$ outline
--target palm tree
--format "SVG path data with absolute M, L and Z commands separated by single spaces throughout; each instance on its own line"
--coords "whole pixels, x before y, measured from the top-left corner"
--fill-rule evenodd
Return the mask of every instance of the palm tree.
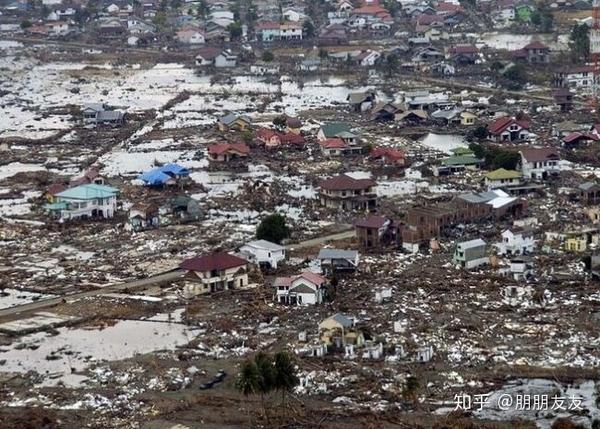
M 275 354 L 274 360 L 275 370 L 274 388 L 282 392 L 282 402 L 285 406 L 285 399 L 286 392 L 291 392 L 299 383 L 299 379 L 297 375 L 295 365 L 292 356 L 287 352 L 283 351 Z
M 263 352 L 259 352 L 254 359 L 254 363 L 257 368 L 259 377 L 258 378 L 258 386 L 257 393 L 259 393 L 261 397 L 261 403 L 265 417 L 268 421 L 265 404 L 265 395 L 269 394 L 274 389 L 275 375 L 275 369 L 273 365 L 272 357 Z
M 258 393 L 259 389 L 259 384 L 260 376 L 258 368 L 255 362 L 249 359 L 244 362 L 241 368 L 240 372 L 236 381 L 236 387 L 245 397 Z

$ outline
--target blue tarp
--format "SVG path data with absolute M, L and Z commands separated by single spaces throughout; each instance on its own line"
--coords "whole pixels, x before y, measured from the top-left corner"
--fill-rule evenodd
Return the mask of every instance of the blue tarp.
M 152 186 L 163 185 L 173 178 L 167 174 L 166 174 L 159 169 L 154 169 L 142 174 L 139 178 L 147 184 Z
M 167 174 L 172 174 L 180 176 L 185 176 L 189 175 L 189 170 L 186 168 L 180 165 L 173 163 L 169 164 L 167 164 L 159 168 L 160 171 Z

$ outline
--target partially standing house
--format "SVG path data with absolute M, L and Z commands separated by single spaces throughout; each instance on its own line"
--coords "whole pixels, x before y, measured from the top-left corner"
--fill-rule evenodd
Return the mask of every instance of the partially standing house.
M 473 240 L 457 243 L 453 258 L 453 262 L 458 264 L 462 267 L 468 269 L 476 268 L 489 263 L 489 259 L 486 255 L 487 244 L 481 238 Z
M 210 161 L 228 163 L 234 161 L 242 161 L 248 158 L 250 151 L 249 146 L 244 143 L 219 143 L 208 146 L 208 153 Z
M 561 158 L 559 153 L 556 149 L 548 147 L 542 148 L 525 148 L 520 150 L 519 152 L 521 156 L 521 171 L 524 177 L 533 179 L 544 180 L 550 177 L 559 175 L 562 168 L 560 162 Z
M 323 303 L 325 295 L 325 288 L 327 281 L 325 277 L 311 272 L 303 272 L 301 274 L 289 277 L 277 277 L 272 285 L 276 288 L 275 297 L 276 302 L 293 305 L 313 305 Z
M 578 186 L 579 187 L 581 198 L 584 204 L 589 205 L 600 204 L 600 184 L 596 182 L 590 181 L 591 182 L 586 182 Z
M 326 248 L 320 250 L 317 258 L 320 262 L 322 271 L 327 274 L 331 274 L 339 272 L 351 272 L 357 269 L 359 261 L 359 252 L 354 250 L 349 250 Z
M 532 229 L 508 229 L 502 232 L 502 241 L 494 245 L 497 248 L 500 255 L 514 256 L 529 254 L 535 250 L 535 246 L 534 233 Z
M 224 132 L 232 130 L 240 131 L 244 131 L 252 127 L 252 121 L 249 117 L 242 115 L 237 115 L 232 113 L 228 113 L 219 119 L 218 123 L 218 127 L 220 131 Z
M 523 176 L 521 172 L 513 170 L 508 170 L 501 168 L 485 174 L 485 183 L 488 189 L 493 189 L 500 188 L 508 186 L 518 186 L 521 182 Z
M 248 263 L 246 260 L 224 252 L 217 252 L 200 256 L 185 260 L 180 265 L 180 269 L 185 270 L 185 293 L 188 295 L 197 295 L 241 288 L 248 285 Z
M 501 117 L 488 125 L 489 138 L 498 142 L 509 142 L 521 140 L 525 140 L 530 137 L 530 123 L 526 120 L 517 119 L 513 117 Z
M 136 203 L 129 209 L 129 223 L 132 230 L 137 232 L 153 228 L 158 228 L 160 225 L 160 217 L 158 205 L 151 203 Z
M 375 249 L 390 245 L 399 245 L 401 238 L 400 225 L 392 219 L 381 216 L 371 216 L 367 218 L 358 220 L 354 224 L 357 237 L 362 248 L 369 249 Z
M 342 174 L 322 181 L 319 185 L 319 196 L 321 204 L 328 208 L 343 210 L 372 210 L 376 208 L 377 202 L 377 198 L 375 190 L 376 182 L 371 179 L 356 179 L 345 174 Z
M 275 243 L 270 242 L 266 240 L 256 240 L 247 243 L 240 248 L 240 253 L 250 261 L 262 267 L 276 269 L 279 263 L 285 260 L 286 255 L 285 252 L 285 247 Z
M 103 185 L 91 184 L 86 184 L 64 190 L 56 195 L 56 203 L 48 204 L 44 207 L 51 212 L 56 213 L 61 220 L 68 220 L 86 218 L 112 218 L 116 210 L 117 202 L 118 189 Z

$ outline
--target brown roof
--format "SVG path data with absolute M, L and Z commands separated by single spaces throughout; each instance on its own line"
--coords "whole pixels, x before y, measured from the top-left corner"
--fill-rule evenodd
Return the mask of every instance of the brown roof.
M 369 179 L 355 179 L 345 174 L 342 174 L 325 180 L 321 182 L 319 186 L 323 189 L 332 190 L 356 190 L 367 189 L 371 187 L 376 185 L 376 181 Z
M 545 148 L 529 148 L 521 149 L 520 152 L 525 160 L 529 162 L 537 162 L 549 160 L 554 159 L 560 159 L 560 155 L 558 151 L 553 148 L 547 147 Z
M 370 217 L 363 219 L 358 220 L 353 224 L 357 227 L 368 228 L 380 228 L 384 226 L 384 225 L 387 220 L 385 217 L 381 216 L 370 216 Z
M 202 272 L 217 270 L 223 270 L 247 265 L 247 261 L 236 256 L 223 252 L 217 252 L 211 254 L 200 256 L 185 260 L 180 264 L 180 268 L 186 270 Z
M 236 151 L 243 154 L 247 154 L 250 152 L 250 148 L 244 143 L 217 143 L 209 146 L 208 151 L 210 154 L 218 154 L 225 153 L 229 151 Z

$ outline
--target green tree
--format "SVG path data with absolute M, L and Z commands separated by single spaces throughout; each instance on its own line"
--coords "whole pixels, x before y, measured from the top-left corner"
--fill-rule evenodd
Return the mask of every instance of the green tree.
M 285 115 L 279 115 L 273 119 L 273 124 L 279 129 L 283 129 L 286 127 L 287 121 Z
M 285 405 L 286 393 L 293 391 L 295 387 L 299 385 L 299 380 L 293 358 L 288 352 L 282 351 L 275 354 L 274 361 L 274 388 L 282 393 L 282 403 Z
M 290 236 L 290 230 L 286 223 L 285 218 L 281 215 L 276 213 L 268 216 L 262 220 L 257 229 L 256 235 L 257 239 L 262 239 L 280 244 L 282 240 Z
M 554 24 L 554 17 L 552 13 L 548 7 L 545 3 L 541 3 L 531 14 L 531 23 L 535 26 L 542 32 L 549 32 L 553 30 Z
M 197 10 L 198 16 L 204 19 L 209 15 L 210 9 L 206 1 L 207 0 L 200 0 L 198 3 Z
M 242 134 L 242 140 L 246 143 L 251 143 L 254 138 L 254 136 L 251 130 L 245 130 Z
M 573 27 L 570 35 L 571 47 L 576 60 L 587 60 L 590 52 L 589 29 L 588 25 L 584 24 L 580 24 Z
M 32 25 L 32 23 L 28 20 L 23 20 L 20 24 L 20 28 L 22 29 L 26 29 L 31 27 Z
M 247 359 L 242 365 L 240 372 L 236 381 L 236 387 L 245 397 L 256 394 L 259 392 L 259 386 L 260 376 L 258 368 L 256 364 L 253 360 Z
M 274 59 L 274 55 L 272 52 L 268 51 L 264 51 L 262 55 L 262 60 L 266 62 L 272 62 Z
M 261 398 L 261 404 L 263 411 L 263 413 L 268 420 L 265 403 L 265 396 L 269 394 L 275 387 L 275 383 L 276 373 L 272 357 L 263 352 L 259 352 L 254 358 L 254 362 L 258 370 L 259 377 L 258 382 L 258 393 Z
M 525 69 L 522 64 L 514 64 L 505 71 L 504 70 L 503 77 L 511 83 L 511 84 L 507 86 L 511 89 L 521 89 L 525 84 L 527 79 Z
M 313 23 L 309 20 L 305 20 L 302 27 L 303 29 L 303 34 L 304 38 L 310 38 L 314 37 L 315 33 L 315 27 Z
M 228 28 L 229 29 L 230 37 L 233 40 L 239 40 L 241 37 L 243 33 L 241 22 L 237 21 L 235 22 L 230 24 Z
M 411 400 L 416 403 L 418 396 L 418 391 L 420 388 L 420 384 L 417 378 L 413 376 L 409 376 L 406 380 L 405 384 L 402 390 L 402 396 L 406 401 Z
M 328 58 L 328 53 L 326 49 L 322 48 L 320 48 L 318 54 L 320 59 L 324 60 Z
M 161 27 L 165 25 L 166 23 L 167 17 L 165 12 L 160 11 L 158 12 L 157 12 L 153 19 L 153 22 L 156 26 Z
M 397 55 L 395 54 L 391 54 L 386 57 L 384 64 L 384 68 L 386 73 L 388 77 L 392 77 L 394 73 L 398 70 L 399 64 L 399 59 Z
M 515 170 L 520 160 L 520 155 L 516 152 L 498 149 L 491 152 L 492 156 L 491 161 L 491 165 L 493 169 L 503 168 L 509 170 Z

